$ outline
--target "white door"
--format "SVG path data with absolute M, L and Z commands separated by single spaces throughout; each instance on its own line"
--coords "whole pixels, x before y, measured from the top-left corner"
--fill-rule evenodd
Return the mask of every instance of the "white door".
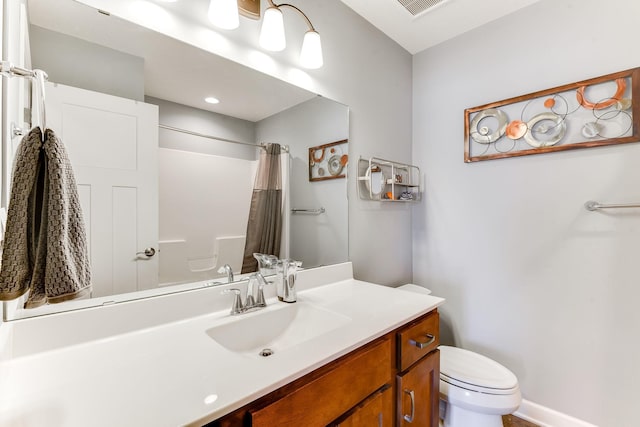
M 47 127 L 53 129 L 66 147 L 75 174 L 87 229 L 92 269 L 93 297 L 124 293 L 156 287 L 158 283 L 158 254 L 148 257 L 143 253 L 146 248 L 158 249 L 158 106 L 59 84 L 46 83 Z
M 28 78 L 17 77 L 3 78 L 2 97 L 2 164 L 0 168 L 2 172 L 2 189 L 0 199 L 0 205 L 5 208 L 8 203 L 8 197 L 10 186 L 11 169 L 16 149 L 20 142 L 22 137 L 13 133 L 13 129 L 23 129 L 26 133 L 30 125 L 30 120 L 27 113 L 29 106 L 30 82 Z M 3 21 L 2 54 L 2 60 L 9 61 L 12 65 L 27 69 L 31 68 L 28 38 L 28 25 L 27 0 L 2 0 L 3 11 L 0 15 Z

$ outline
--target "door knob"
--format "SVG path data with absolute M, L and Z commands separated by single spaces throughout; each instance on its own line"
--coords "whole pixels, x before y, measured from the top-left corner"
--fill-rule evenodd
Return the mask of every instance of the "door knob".
M 149 248 L 145 248 L 144 251 L 136 253 L 136 255 L 144 255 L 150 258 L 151 257 L 153 257 L 156 253 L 156 252 L 155 248 L 151 247 L 147 247 Z

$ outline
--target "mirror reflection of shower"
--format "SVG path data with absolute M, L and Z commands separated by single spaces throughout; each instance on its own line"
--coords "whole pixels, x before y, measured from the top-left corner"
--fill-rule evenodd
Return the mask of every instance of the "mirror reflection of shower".
M 105 212 L 134 213 L 133 193 L 148 195 L 154 193 L 120 184 L 113 193 L 126 209 L 93 208 L 91 222 L 99 233 L 90 237 L 92 262 L 99 291 L 91 295 L 98 305 L 103 298 L 120 301 L 151 294 L 152 289 L 161 292 L 179 290 L 173 284 L 203 280 L 225 280 L 224 273 L 217 273 L 221 265 L 228 264 L 239 274 L 238 256 L 246 230 L 247 208 L 255 174 L 258 149 L 171 130 L 159 124 L 213 137 L 252 143 L 275 142 L 290 148 L 290 154 L 282 162 L 290 184 L 283 192 L 283 229 L 290 233 L 283 240 L 280 256 L 301 260 L 306 268 L 348 261 L 348 236 L 346 178 L 333 183 L 309 183 L 308 178 L 308 147 L 348 138 L 348 107 L 184 43 L 114 16 L 105 17 L 92 8 L 71 0 L 37 0 L 29 3 L 29 49 L 32 67 L 46 70 L 49 75 L 49 85 L 100 94 L 120 105 L 143 105 L 144 115 L 156 108 L 155 125 L 147 133 L 157 146 L 152 155 L 143 155 L 117 141 L 126 133 L 136 138 L 137 133 L 130 115 L 112 107 L 79 109 L 77 102 L 60 103 L 58 112 L 47 120 L 61 129 L 62 113 L 65 121 L 63 138 L 77 176 L 82 168 L 91 169 L 99 176 L 109 167 L 127 174 L 140 163 L 149 163 L 147 176 L 157 176 L 156 213 L 146 213 L 136 222 L 123 215 L 102 228 L 96 220 Z M 88 132 L 104 141 L 96 152 L 88 152 L 84 144 L 73 147 L 72 139 Z M 229 76 L 215 93 L 201 93 L 212 74 Z M 99 125 L 88 130 L 88 116 L 99 110 L 106 113 Z M 320 215 L 290 215 L 291 208 L 325 209 Z M 79 189 L 89 212 L 94 205 L 88 184 Z M 48 307 L 46 312 L 69 309 L 82 301 L 71 301 Z M 222 101 L 214 106 L 204 103 L 204 95 L 215 95 Z M 118 244 L 99 251 L 95 245 L 116 239 Z M 158 66 L 165 63 L 181 64 L 179 79 L 171 67 Z M 152 228 L 150 238 L 144 238 L 140 225 Z M 156 249 L 154 256 L 143 255 L 146 248 Z M 118 229 L 124 217 L 128 229 Z M 43 314 L 34 312 L 19 314 L 25 316 Z M 102 203 L 113 196 L 106 196 L 97 201 Z M 123 148 L 127 155 L 117 154 Z

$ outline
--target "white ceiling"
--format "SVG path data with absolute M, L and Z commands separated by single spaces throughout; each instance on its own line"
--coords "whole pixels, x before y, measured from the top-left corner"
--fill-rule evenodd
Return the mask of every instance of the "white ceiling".
M 540 0 L 446 0 L 421 14 L 414 16 L 410 13 L 396 0 L 340 0 L 412 54 L 414 54 L 516 11 Z

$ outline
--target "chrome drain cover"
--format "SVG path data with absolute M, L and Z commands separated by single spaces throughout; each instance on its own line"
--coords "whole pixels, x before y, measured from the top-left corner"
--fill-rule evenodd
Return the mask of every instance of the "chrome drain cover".
M 269 349 L 270 348 L 265 348 L 259 352 L 259 355 L 263 357 L 267 357 L 273 354 L 274 353 L 273 350 Z

